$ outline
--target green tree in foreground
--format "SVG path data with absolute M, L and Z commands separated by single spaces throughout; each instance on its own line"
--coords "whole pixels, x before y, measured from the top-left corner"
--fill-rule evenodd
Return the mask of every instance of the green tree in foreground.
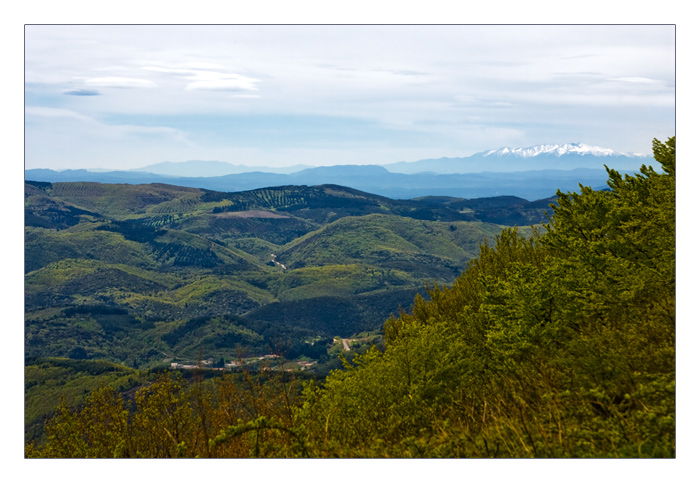
M 579 193 L 560 193 L 550 222 L 526 238 L 515 229 L 504 230 L 492 247 L 485 245 L 450 288 L 433 287 L 428 301 L 417 297 L 411 314 L 404 313 L 385 322 L 385 351 L 372 349 L 317 383 L 307 384 L 299 401 L 294 398 L 299 392 L 281 376 L 254 380 L 249 373 L 236 382 L 227 376 L 208 389 L 197 383 L 186 388 L 180 379 L 165 375 L 152 385 L 139 391 L 131 408 L 114 391 L 98 390 L 76 411 L 62 405 L 46 427 L 47 443 L 41 448 L 27 447 L 28 457 L 197 457 L 675 457 L 675 137 L 664 143 L 654 140 L 654 153 L 662 168 L 661 174 L 644 165 L 636 176 L 623 176 L 609 169 L 609 190 L 597 191 L 582 186 Z
M 654 152 L 663 169 L 662 174 L 643 166 L 637 176 L 623 176 L 610 169 L 609 191 L 596 191 L 583 186 L 580 193 L 560 194 L 551 222 L 528 239 L 512 229 L 502 232 L 493 248 L 485 246 L 451 288 L 431 290 L 431 302 L 417 298 L 412 313 L 388 320 L 385 326 L 387 351 L 356 358 L 354 367 L 329 375 L 322 388 L 307 388 L 305 404 L 298 415 L 320 455 L 356 456 L 585 457 L 675 456 L 675 138 L 664 144 L 654 140 Z

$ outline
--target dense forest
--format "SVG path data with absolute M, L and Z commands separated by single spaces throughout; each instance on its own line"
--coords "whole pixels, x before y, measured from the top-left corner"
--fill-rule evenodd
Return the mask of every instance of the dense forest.
M 566 457 L 626 458 L 635 457 L 675 457 L 675 137 L 664 143 L 654 139 L 653 150 L 662 172 L 643 165 L 638 174 L 624 176 L 611 169 L 606 191 L 581 186 L 579 192 L 558 193 L 548 221 L 533 229 L 505 228 L 492 243 L 483 243 L 460 275 L 449 283 L 432 285 L 424 295 L 416 295 L 409 312 L 397 311 L 384 322 L 382 341 L 323 377 L 274 369 L 284 362 L 273 358 L 268 365 L 212 377 L 204 371 L 159 373 L 153 382 L 131 367 L 105 363 L 98 373 L 120 378 L 120 384 L 104 384 L 90 392 L 78 407 L 64 401 L 45 424 L 43 439 L 25 443 L 27 458 L 132 457 L 462 457 L 475 458 Z M 334 245 L 318 246 L 310 229 L 300 242 L 284 246 L 289 261 L 318 258 Z M 97 319 L 116 324 L 114 331 L 128 331 L 130 325 L 146 323 L 114 308 Z M 164 336 L 166 344 L 187 337 L 187 326 L 174 324 Z M 131 238 L 127 221 L 104 225 L 100 236 L 108 237 L 111 229 Z M 466 228 L 461 220 L 444 220 L 432 229 Z M 98 361 L 71 361 L 83 374 Z M 66 218 L 92 216 L 74 209 L 63 211 Z M 429 216 L 438 216 L 446 204 L 432 199 L 435 208 Z M 157 226 L 153 226 L 152 241 L 166 243 Z M 152 253 L 168 253 L 173 247 L 151 245 Z M 73 309 L 66 317 L 80 317 L 80 309 Z M 132 269 L 144 284 L 149 277 Z M 309 207 L 307 220 L 313 220 L 315 207 Z M 225 247 L 210 246 L 206 256 Z M 239 336 L 251 335 L 242 323 Z M 224 214 L 230 203 L 216 206 Z M 169 287 L 149 287 L 155 293 Z M 350 218 L 331 223 L 351 223 Z
M 241 359 L 253 367 L 261 357 L 277 355 L 285 358 L 284 369 L 301 369 L 322 376 L 343 365 L 337 356 L 344 351 L 348 360 L 374 343 L 381 348 L 383 322 L 401 307 L 410 307 L 417 292 L 426 295 L 425 281 L 450 284 L 479 250 L 479 245 L 513 223 L 525 226 L 544 221 L 548 199 L 532 202 L 512 196 L 470 200 L 449 197 L 409 200 L 395 200 L 336 185 L 271 187 L 244 192 L 220 192 L 162 184 L 49 183 L 25 180 L 25 432 L 29 439 L 40 438 L 44 420 L 65 396 L 68 405 L 78 405 L 99 382 L 126 392 L 152 380 L 152 372 L 180 364 L 191 367 L 205 361 L 210 368 L 233 367 Z M 101 360 L 116 365 L 113 371 L 102 371 Z M 96 367 L 83 371 L 93 360 Z M 120 376 L 129 368 L 131 377 Z

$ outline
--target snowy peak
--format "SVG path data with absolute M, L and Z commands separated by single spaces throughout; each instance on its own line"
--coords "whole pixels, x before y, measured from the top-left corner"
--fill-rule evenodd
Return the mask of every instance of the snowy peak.
M 516 156 L 524 158 L 529 158 L 544 155 L 560 157 L 573 154 L 582 155 L 605 156 L 641 156 L 636 154 L 620 153 L 608 148 L 604 148 L 588 145 L 581 143 L 568 143 L 566 144 L 544 144 L 533 146 L 526 148 L 516 148 L 506 147 L 481 153 L 484 157 L 489 156 L 494 156 L 498 157 L 507 156 Z
M 565 144 L 542 144 L 524 148 L 505 147 L 480 152 L 467 157 L 453 158 L 428 159 L 411 162 L 396 163 L 384 166 L 392 172 L 408 174 L 427 172 L 441 174 L 499 172 L 522 172 L 542 170 L 558 170 L 593 169 L 604 170 L 605 166 L 622 172 L 635 171 L 643 164 L 655 166 L 653 156 L 620 152 L 607 148 L 603 148 L 580 143 L 567 143 Z

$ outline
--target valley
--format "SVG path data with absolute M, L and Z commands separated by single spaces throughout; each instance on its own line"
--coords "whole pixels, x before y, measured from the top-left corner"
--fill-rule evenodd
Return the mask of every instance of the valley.
M 138 371 L 151 371 L 208 359 L 229 364 L 240 358 L 277 354 L 290 361 L 306 361 L 306 369 L 321 374 L 342 366 L 338 358 L 342 351 L 351 360 L 355 349 L 367 350 L 369 342 L 344 351 L 341 342 L 363 332 L 381 346 L 381 330 L 386 319 L 404 309 L 409 310 L 417 293 L 425 296 L 427 287 L 449 285 L 479 251 L 480 244 L 491 240 L 507 225 L 529 226 L 544 221 L 548 200 L 533 202 L 511 196 L 473 200 L 434 197 L 412 200 L 395 200 L 336 185 L 287 186 L 231 193 L 161 184 L 44 183 L 28 180 L 25 185 L 25 360 L 33 375 L 27 381 L 40 380 L 37 367 L 54 367 L 56 357 L 80 362 L 105 361 Z M 27 395 L 29 406 L 37 396 L 57 405 L 58 391 L 47 396 L 36 386 Z M 28 427 L 43 413 L 28 412 Z
M 243 459 L 359 459 L 394 459 L 411 480 L 438 475 L 430 466 L 403 464 L 407 459 L 546 459 L 627 460 L 649 481 L 684 480 L 687 469 L 632 463 L 632 459 L 674 460 L 691 453 L 677 433 L 676 330 L 690 326 L 676 307 L 677 235 L 676 154 L 678 47 L 687 35 L 675 23 L 587 24 L 263 24 L 246 22 L 249 6 L 231 5 L 239 24 L 87 24 L 23 23 L 23 120 L 7 138 L 22 153 L 24 184 L 21 228 L 9 220 L 9 238 L 23 231 L 21 246 L 7 245 L 7 272 L 22 272 L 23 290 L 6 323 L 24 325 L 12 343 L 23 345 L 23 480 L 76 477 L 63 468 L 66 459 L 218 459 L 231 459 L 236 478 Z M 310 478 L 311 472 L 293 472 L 255 461 L 254 478 Z M 203 478 L 201 469 L 177 463 L 170 479 Z M 139 6 L 136 13 L 177 14 L 177 6 Z M 508 464 L 488 475 L 503 480 L 524 476 Z M 578 477 L 611 479 L 608 462 Z M 552 8 L 524 5 L 519 9 L 536 17 Z M 562 480 L 560 473 L 537 472 L 532 478 Z M 132 473 L 117 470 L 106 475 L 119 480 Z
M 478 253 L 480 243 L 490 239 L 515 217 L 526 224 L 543 221 L 543 205 L 512 197 L 488 201 L 486 210 L 474 201 L 455 199 L 393 200 L 338 186 L 284 187 L 233 193 L 226 193 L 164 185 L 116 185 L 93 183 L 43 183 L 28 181 L 26 188 L 25 271 L 26 357 L 66 357 L 78 347 L 92 358 L 103 358 L 134 367 L 152 367 L 163 363 L 163 353 L 182 358 L 196 358 L 201 349 L 206 357 L 231 357 L 234 350 L 268 352 L 273 342 L 286 351 L 308 337 L 350 336 L 358 331 L 379 329 L 391 312 L 411 305 L 414 296 L 429 283 L 447 284 L 462 271 L 467 261 Z M 498 218 L 506 205 L 508 216 Z

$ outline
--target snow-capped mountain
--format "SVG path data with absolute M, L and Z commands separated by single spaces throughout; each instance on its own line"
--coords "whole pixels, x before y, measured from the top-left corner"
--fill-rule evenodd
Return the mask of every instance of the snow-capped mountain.
M 272 186 L 336 184 L 392 198 L 407 199 L 424 196 L 449 196 L 469 198 L 504 195 L 518 196 L 530 200 L 545 198 L 553 195 L 558 188 L 565 192 L 579 189 L 579 183 L 596 188 L 604 186 L 608 178 L 604 165 L 624 173 L 638 172 L 642 164 L 650 165 L 659 171 L 660 166 L 652 157 L 619 153 L 612 150 L 575 143 L 561 145 L 546 144 L 524 148 L 503 148 L 481 152 L 468 157 L 431 159 L 385 165 L 341 165 L 301 169 L 288 173 L 262 172 L 264 168 L 251 168 L 224 163 L 194 161 L 179 163 L 163 163 L 138 170 L 106 172 L 94 172 L 86 170 L 68 170 L 57 172 L 49 170 L 25 170 L 25 179 L 44 182 L 85 181 L 112 183 L 165 183 L 221 191 L 243 191 Z M 238 170 L 235 174 L 219 174 L 233 169 Z
M 388 170 L 396 173 L 413 174 L 421 172 L 430 172 L 442 174 L 493 172 L 512 172 L 542 170 L 570 170 L 582 168 L 589 169 L 604 170 L 604 166 L 621 171 L 636 171 L 643 164 L 659 167 L 653 157 L 634 153 L 622 153 L 610 149 L 579 143 L 568 143 L 566 144 L 543 144 L 527 147 L 504 147 L 480 152 L 468 157 L 429 159 L 412 162 L 404 162 L 384 165 Z
M 598 156 L 602 155 L 607 156 L 611 155 L 615 152 L 611 149 L 588 146 L 584 144 L 576 143 L 568 143 L 563 145 L 557 144 L 545 144 L 533 146 L 526 148 L 518 148 L 504 147 L 483 152 L 483 156 L 499 156 L 516 155 L 524 158 L 533 157 L 544 154 L 551 154 L 559 156 L 574 153 L 582 155 L 587 154 Z
M 620 153 L 608 148 L 603 148 L 580 143 L 568 143 L 564 144 L 544 144 L 523 148 L 518 148 L 504 147 L 479 153 L 485 156 L 519 156 L 525 158 L 533 157 L 541 155 L 554 155 L 559 157 L 571 154 L 612 157 L 613 156 L 640 157 L 644 157 L 644 155 L 633 153 Z

